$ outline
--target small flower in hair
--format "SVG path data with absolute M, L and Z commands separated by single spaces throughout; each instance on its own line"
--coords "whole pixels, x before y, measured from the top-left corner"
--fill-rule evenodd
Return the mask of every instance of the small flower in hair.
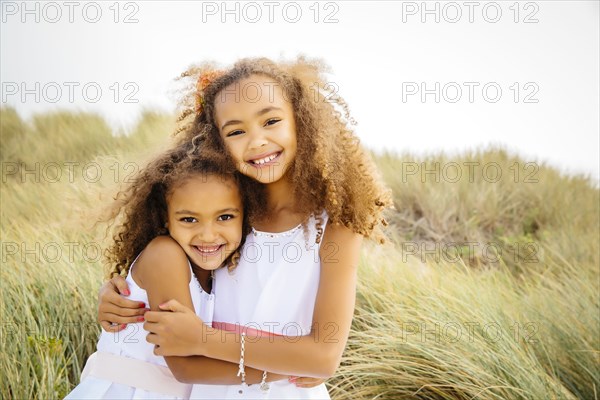
M 225 72 L 218 70 L 212 70 L 202 73 L 199 77 L 196 86 L 196 110 L 197 114 L 201 113 L 204 107 L 204 91 L 213 81 Z

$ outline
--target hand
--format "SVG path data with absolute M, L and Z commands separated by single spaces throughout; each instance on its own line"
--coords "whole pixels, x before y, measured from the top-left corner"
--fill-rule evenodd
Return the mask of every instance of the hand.
M 180 356 L 203 355 L 197 351 L 206 335 L 205 330 L 208 328 L 200 318 L 191 310 L 175 300 L 171 300 L 158 306 L 162 311 L 148 311 L 145 315 L 146 321 L 142 327 L 149 332 L 146 341 L 155 345 L 154 354 L 160 356 Z
M 130 294 L 127 283 L 123 277 L 117 276 L 105 283 L 100 289 L 98 297 L 98 316 L 97 320 L 105 331 L 110 332 L 118 332 L 126 328 L 126 323 L 134 323 L 144 321 L 143 316 L 147 310 L 145 303 L 137 301 L 133 301 L 125 299 L 121 295 L 128 296 Z
M 306 388 L 311 388 L 319 385 L 325 382 L 325 379 L 316 378 L 310 377 L 300 377 L 290 376 L 288 380 L 289 380 L 290 383 L 294 383 L 297 387 Z

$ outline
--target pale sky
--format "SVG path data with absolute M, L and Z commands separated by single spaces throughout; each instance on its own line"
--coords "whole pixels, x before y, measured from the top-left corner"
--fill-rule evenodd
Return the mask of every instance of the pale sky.
M 292 57 L 300 53 L 324 59 L 333 69 L 330 79 L 350 105 L 362 143 L 373 150 L 390 149 L 420 153 L 442 150 L 453 152 L 490 144 L 501 144 L 521 154 L 525 162 L 546 161 L 567 171 L 589 173 L 598 180 L 600 159 L 599 92 L 599 1 L 464 1 L 450 2 L 422 1 L 250 2 L 151 1 L 119 2 L 43 2 L 1 1 L 1 58 L 2 104 L 14 106 L 22 116 L 60 108 L 101 112 L 114 127 L 130 127 L 144 108 L 174 110 L 173 79 L 190 64 L 205 60 L 228 64 L 243 56 Z

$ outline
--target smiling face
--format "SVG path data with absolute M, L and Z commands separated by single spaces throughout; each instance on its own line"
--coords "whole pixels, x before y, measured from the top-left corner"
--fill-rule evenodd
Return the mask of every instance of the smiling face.
M 212 270 L 219 268 L 227 257 L 234 252 L 241 242 L 242 234 L 243 211 L 240 193 L 233 179 L 223 177 L 215 175 L 194 175 L 175 187 L 167 196 L 168 229 L 171 237 L 178 242 L 193 263 L 203 269 Z
M 267 184 L 278 181 L 283 177 L 295 158 L 297 146 L 296 129 L 292 105 L 284 96 L 282 87 L 276 83 L 274 79 L 260 75 L 252 75 L 247 78 L 237 82 L 223 89 L 215 98 L 215 119 L 219 132 L 239 171 L 244 174 L 262 183 Z

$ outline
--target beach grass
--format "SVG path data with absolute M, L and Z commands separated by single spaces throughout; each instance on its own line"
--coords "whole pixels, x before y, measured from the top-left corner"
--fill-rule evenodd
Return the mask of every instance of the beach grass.
M 424 155 L 381 153 L 372 155 L 393 194 L 395 209 L 387 215 L 389 240 L 383 245 L 366 242 L 362 251 L 356 307 L 350 338 L 339 371 L 327 382 L 333 399 L 599 399 L 600 383 L 600 190 L 591 176 L 568 175 L 549 165 L 524 160 L 503 147 L 489 146 L 450 156 L 443 153 Z M 107 205 L 119 184 L 127 180 L 150 155 L 164 147 L 173 128 L 172 116 L 147 111 L 131 133 L 113 132 L 99 115 L 69 112 L 45 113 L 24 121 L 12 108 L 1 108 L 0 118 L 2 176 L 1 195 L 0 346 L 0 395 L 3 399 L 62 398 L 76 385 L 87 356 L 93 352 L 100 329 L 96 322 L 97 292 L 103 280 L 102 249 L 106 247 L 105 228 L 95 223 L 103 204 Z

